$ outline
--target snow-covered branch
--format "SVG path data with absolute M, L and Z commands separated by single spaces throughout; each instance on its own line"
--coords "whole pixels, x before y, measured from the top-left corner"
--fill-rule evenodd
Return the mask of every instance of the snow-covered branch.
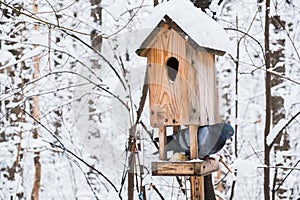
M 299 110 L 290 120 L 284 119 L 282 119 L 276 124 L 268 135 L 267 140 L 267 145 L 270 147 L 272 147 L 277 139 L 280 137 L 281 137 L 282 133 L 283 130 L 288 127 L 291 122 L 296 119 L 299 114 L 300 116 L 300 111 Z

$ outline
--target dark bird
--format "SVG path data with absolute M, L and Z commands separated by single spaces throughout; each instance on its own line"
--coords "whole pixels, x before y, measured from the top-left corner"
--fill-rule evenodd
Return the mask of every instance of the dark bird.
M 210 6 L 211 8 L 211 2 L 212 4 L 213 0 L 190 0 L 194 5 L 195 7 L 200 8 L 203 12 L 207 13 L 211 13 L 210 12 L 212 13 L 208 15 L 212 15 L 212 18 L 215 20 L 217 20 L 217 15 L 216 17 L 217 12 L 216 11 L 211 9 Z M 217 4 L 219 7 L 223 1 L 224 0 L 219 0 Z
M 201 8 L 201 9 L 204 13 L 206 8 L 207 10 L 212 2 L 212 0 L 190 0 L 194 5 L 195 7 L 200 8 Z
M 230 124 L 224 123 L 219 123 L 212 125 L 200 126 L 197 133 L 198 135 L 198 158 L 204 158 L 210 155 L 218 152 L 222 149 L 225 144 L 227 139 L 231 138 L 234 134 L 233 128 Z M 189 129 L 188 128 L 180 130 L 175 134 L 170 136 L 167 136 L 167 140 L 166 151 L 183 152 L 189 153 L 190 148 L 190 144 Z

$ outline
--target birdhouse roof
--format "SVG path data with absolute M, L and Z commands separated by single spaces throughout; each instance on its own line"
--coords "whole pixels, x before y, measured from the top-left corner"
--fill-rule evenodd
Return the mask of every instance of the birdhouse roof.
M 222 55 L 226 52 L 231 53 L 231 45 L 228 37 L 224 29 L 214 20 L 199 9 L 194 6 L 190 1 L 184 0 L 171 0 L 155 7 L 152 14 L 147 21 L 143 25 L 144 32 L 145 35 L 144 40 L 141 45 L 137 52 L 138 55 L 142 55 L 145 51 L 150 43 L 161 29 L 163 25 L 167 23 L 170 27 L 174 29 L 192 46 L 198 50 L 205 50 L 211 52 L 218 55 Z

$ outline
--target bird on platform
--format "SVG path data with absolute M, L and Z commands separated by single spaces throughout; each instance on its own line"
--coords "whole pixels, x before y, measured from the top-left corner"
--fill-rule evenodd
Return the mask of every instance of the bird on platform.
M 200 126 L 197 131 L 198 145 L 198 157 L 202 159 L 206 158 L 210 155 L 219 152 L 223 148 L 225 144 L 227 139 L 229 139 L 234 135 L 234 131 L 233 127 L 229 124 L 225 123 L 219 123 L 212 125 Z M 189 129 L 188 128 L 180 130 L 175 134 L 167 137 L 167 144 L 164 149 L 167 151 L 182 152 L 189 153 L 190 149 L 190 138 Z

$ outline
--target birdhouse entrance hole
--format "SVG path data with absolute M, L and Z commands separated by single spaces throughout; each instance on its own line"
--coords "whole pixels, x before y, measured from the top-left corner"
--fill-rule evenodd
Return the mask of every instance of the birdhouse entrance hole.
M 176 77 L 178 72 L 179 62 L 175 57 L 170 57 L 167 61 L 166 65 L 167 67 L 169 79 L 172 81 L 175 81 Z

